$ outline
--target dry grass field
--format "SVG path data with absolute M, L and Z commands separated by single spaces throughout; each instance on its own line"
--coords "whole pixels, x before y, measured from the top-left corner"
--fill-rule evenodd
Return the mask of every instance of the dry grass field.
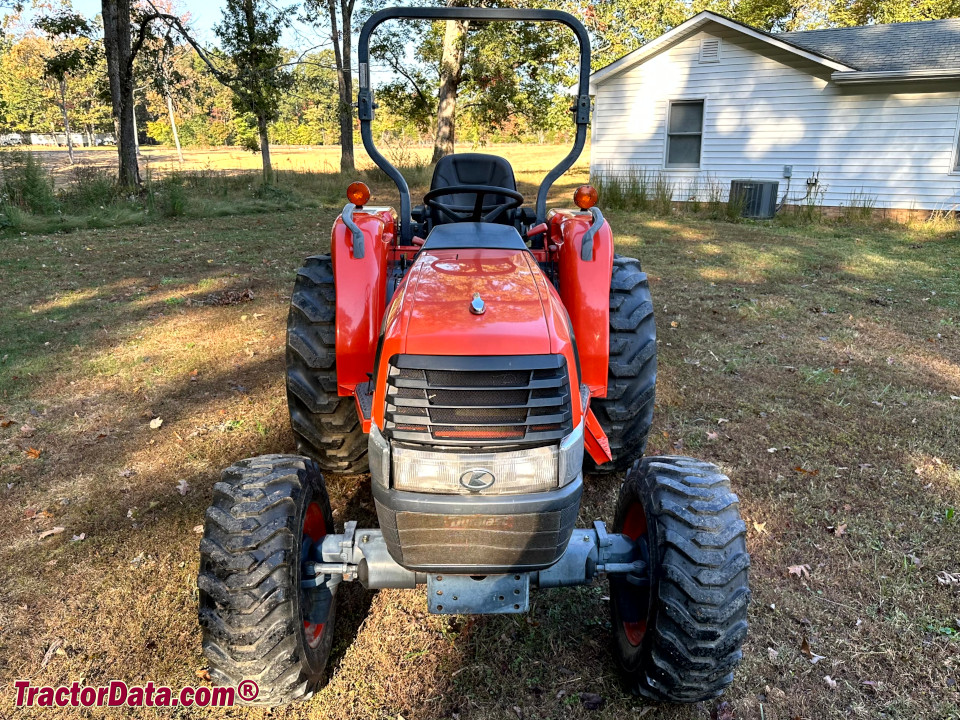
M 187 148 L 183 151 L 184 161 L 181 165 L 174 149 L 161 146 L 142 146 L 141 151 L 141 174 L 162 176 L 176 171 L 193 172 L 201 171 L 235 173 L 258 171 L 262 168 L 260 155 L 237 147 L 198 149 Z M 460 151 L 488 152 L 508 157 L 515 167 L 518 178 L 538 182 L 533 176 L 537 173 L 543 174 L 568 150 L 568 146 L 509 144 L 474 148 L 462 145 Z M 271 156 L 274 169 L 281 172 L 336 173 L 340 166 L 340 151 L 338 146 L 305 147 L 293 146 L 276 146 L 271 148 Z M 73 179 L 66 149 L 37 147 L 29 147 L 52 173 L 59 187 Z M 117 150 L 113 147 L 77 148 L 75 152 L 76 165 L 97 167 L 113 171 L 117 162 Z M 432 147 L 406 146 L 382 149 L 392 162 L 399 165 L 411 165 L 416 162 L 429 163 Z M 359 169 L 371 168 L 373 164 L 359 143 L 356 148 L 356 164 Z M 588 146 L 576 168 L 586 171 L 589 155 Z
M 619 252 L 641 258 L 652 280 L 659 330 L 660 373 L 652 453 L 688 453 L 720 464 L 741 497 L 752 561 L 751 628 L 736 682 L 721 701 L 686 707 L 652 705 L 624 693 L 610 658 L 606 585 L 535 593 L 529 616 L 430 617 L 422 591 L 367 591 L 347 585 L 340 595 L 331 682 L 306 704 L 266 710 L 137 710 L 135 717 L 194 717 L 532 720 L 537 718 L 781 720 L 835 718 L 960 719 L 960 583 L 949 582 L 960 570 L 960 245 L 955 226 L 779 228 L 611 212 Z M 205 682 L 196 611 L 199 526 L 220 469 L 245 456 L 293 450 L 283 390 L 284 323 L 295 270 L 304 256 L 326 250 L 337 207 L 312 208 L 46 235 L 7 234 L 0 245 L 0 717 L 125 717 L 133 711 L 14 709 L 13 682 L 102 685 L 113 679 L 181 686 Z M 375 520 L 367 477 L 328 477 L 336 519 Z M 620 477 L 589 477 L 580 524 L 611 517 Z M 521 177 L 526 183 L 555 159 L 556 149 L 513 148 L 524 154 Z M 257 163 L 257 157 L 223 151 L 192 163 Z M 585 177 L 582 163 L 557 192 L 558 199 Z M 601 695 L 602 707 L 589 710 L 580 694 Z M 279 167 L 300 157 L 277 150 Z M 303 164 L 322 162 L 324 149 Z

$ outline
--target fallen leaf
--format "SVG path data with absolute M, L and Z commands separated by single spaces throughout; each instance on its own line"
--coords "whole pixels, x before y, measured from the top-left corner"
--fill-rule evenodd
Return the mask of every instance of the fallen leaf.
M 755 530 L 758 534 L 762 534 L 766 533 L 765 527 L 767 522 L 759 523 L 761 522 L 753 522 L 753 526 Z
M 208 668 L 202 668 L 196 671 L 196 677 L 208 682 L 212 681 Z
M 199 534 L 203 534 L 204 530 L 204 526 L 201 524 L 202 525 L 197 525 L 193 527 L 193 532 Z
M 36 432 L 36 428 L 25 424 L 26 425 L 21 426 L 20 431 L 21 436 L 28 438 L 33 436 Z
M 736 716 L 733 707 L 727 701 L 723 701 L 711 711 L 710 716 L 711 720 L 736 720 Z
M 513 711 L 517 716 L 519 718 L 522 720 L 523 716 L 523 715 L 522 711 L 520 707 L 516 705 L 512 707 Z
M 185 496 L 188 492 L 190 488 L 189 483 L 185 480 L 181 479 L 177 485 L 177 490 L 181 496 Z
M 711 441 L 716 440 L 718 439 L 719 435 L 717 432 L 711 431 L 707 431 L 706 435 L 707 439 Z
M 825 682 L 831 690 L 836 690 L 838 683 L 834 680 L 828 675 L 823 677 Z
M 779 655 L 778 651 L 770 647 L 769 646 L 767 650 L 769 662 L 775 662 Z
M 0 427 L 5 428 L 9 427 L 14 424 L 14 420 L 8 419 L 6 420 L 0 421 Z
M 73 536 L 71 542 L 79 542 L 83 541 L 86 537 L 85 533 L 81 533 L 81 534 Z
M 937 576 L 938 583 L 945 585 L 960 585 L 960 572 L 953 573 L 946 571 L 941 571 Z
M 120 471 L 119 474 L 122 477 L 128 478 L 133 476 L 137 474 L 137 471 L 131 468 L 127 468 Z
M 719 424 L 727 423 L 731 422 L 728 419 L 724 418 L 719 418 L 717 422 L 719 426 Z
M 40 449 L 30 446 L 25 452 L 26 456 L 31 459 L 39 459 L 43 451 Z
M 603 707 L 605 703 L 605 699 L 598 694 L 589 692 L 581 692 L 579 695 L 581 702 L 586 709 L 591 710 L 597 710 Z
M 813 476 L 819 475 L 819 470 L 808 470 L 800 466 L 794 468 L 795 471 L 803 474 L 807 474 Z
M 774 447 L 771 447 L 767 449 L 767 452 L 772 454 L 773 453 L 777 452 L 778 448 Z
M 833 534 L 838 537 L 842 536 L 846 534 L 847 524 L 845 523 L 835 526 L 828 526 L 827 529 L 829 531 Z
M 32 507 L 27 507 L 24 511 L 24 519 L 30 519 L 34 518 L 37 514 L 37 509 Z
M 39 538 L 44 539 L 48 537 L 62 533 L 65 531 L 65 527 L 60 527 L 58 526 L 40 533 Z
M 149 424 L 151 429 L 159 429 L 163 423 L 163 420 L 158 417 L 152 419 Z
M 64 642 L 63 638 L 56 638 L 51 644 L 44 656 L 41 663 L 41 668 L 45 668 L 49 663 L 55 654 L 62 646 Z
M 802 579 L 805 577 L 808 578 L 810 577 L 810 569 L 811 569 L 809 564 L 797 564 L 799 565 L 788 566 L 788 574 L 792 574 L 797 576 Z
M 805 636 L 802 640 L 800 648 L 801 653 L 805 655 L 809 658 L 813 658 L 813 654 L 808 640 Z

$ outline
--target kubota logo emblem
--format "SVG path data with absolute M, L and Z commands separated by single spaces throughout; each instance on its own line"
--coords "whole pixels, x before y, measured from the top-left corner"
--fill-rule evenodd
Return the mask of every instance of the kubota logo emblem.
M 494 483 L 496 478 L 490 471 L 480 468 L 475 468 L 466 471 L 460 476 L 459 481 L 463 487 L 473 492 L 481 491 L 491 487 Z

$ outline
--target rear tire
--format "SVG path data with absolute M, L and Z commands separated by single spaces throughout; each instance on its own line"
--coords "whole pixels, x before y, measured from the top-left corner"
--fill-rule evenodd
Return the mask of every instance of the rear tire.
M 602 473 L 627 470 L 644 452 L 653 417 L 657 363 L 656 330 L 648 281 L 638 259 L 614 255 L 610 295 L 610 347 L 607 397 L 591 399 L 591 408 L 608 438 L 613 461 L 598 466 L 589 456 L 585 456 L 585 471 Z
M 222 480 L 214 485 L 214 499 L 206 514 L 204 536 L 200 544 L 199 619 L 203 632 L 202 646 L 215 685 L 237 687 L 237 698 L 244 704 L 274 706 L 311 696 L 322 680 L 333 641 L 335 618 L 335 596 L 328 585 L 302 589 L 304 550 L 335 529 L 324 482 L 315 462 L 298 456 L 269 455 L 242 461 L 222 472 Z M 243 680 L 255 682 L 260 690 L 252 701 L 238 687 Z
M 730 491 L 729 479 L 710 463 L 679 457 L 650 457 L 634 464 L 620 490 L 613 531 L 626 534 L 645 546 L 649 560 L 648 579 L 611 575 L 610 590 L 614 653 L 628 685 L 634 691 L 655 701 L 698 702 L 719 696 L 733 680 L 733 670 L 742 657 L 741 646 L 747 634 L 747 608 L 750 597 L 748 581 L 749 558 L 745 542 L 746 528 L 740 517 L 738 497 Z
M 309 257 L 298 273 L 291 301 L 287 327 L 286 366 L 286 382 L 289 413 L 298 451 L 315 460 L 324 471 L 340 474 L 359 474 L 367 472 L 367 438 L 362 429 L 353 396 L 338 396 L 335 345 L 336 298 L 332 260 L 329 255 Z

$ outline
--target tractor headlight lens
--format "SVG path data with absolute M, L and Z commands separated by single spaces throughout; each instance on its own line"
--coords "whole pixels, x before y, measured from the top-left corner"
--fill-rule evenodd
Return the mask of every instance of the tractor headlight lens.
M 371 479 L 387 489 L 390 483 L 390 446 L 374 423 L 371 427 L 368 437 L 368 454 Z
M 584 422 L 581 422 L 574 430 L 562 440 L 559 450 L 559 483 L 562 487 L 576 479 L 582 471 L 584 444 Z
M 490 453 L 455 453 L 422 451 L 399 447 L 393 447 L 392 460 L 393 486 L 399 490 L 444 494 L 506 495 L 546 491 L 558 488 L 558 446 L 548 446 L 526 450 Z

